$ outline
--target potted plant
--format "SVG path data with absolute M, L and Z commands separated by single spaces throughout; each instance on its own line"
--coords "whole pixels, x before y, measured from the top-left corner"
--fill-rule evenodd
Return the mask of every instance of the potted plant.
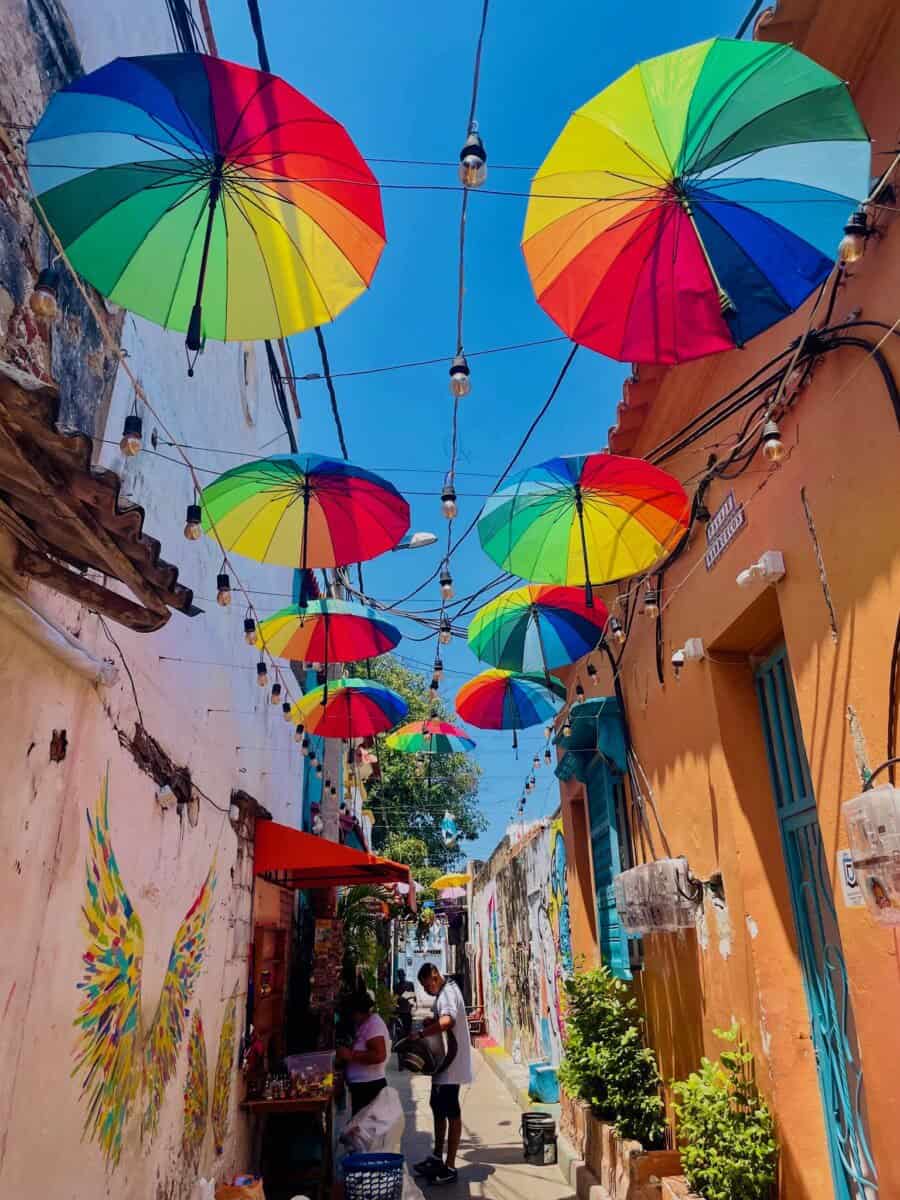
M 723 1050 L 715 1063 L 704 1057 L 699 1071 L 673 1085 L 678 1136 L 684 1173 L 691 1190 L 708 1200 L 768 1200 L 776 1177 L 777 1145 L 773 1118 L 755 1083 L 752 1054 L 735 1023 L 729 1031 L 715 1030 L 715 1035 L 734 1048 Z

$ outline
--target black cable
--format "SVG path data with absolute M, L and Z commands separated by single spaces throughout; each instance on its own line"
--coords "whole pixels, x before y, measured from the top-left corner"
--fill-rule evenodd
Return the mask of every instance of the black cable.
M 342 455 L 345 460 L 349 458 L 346 441 L 331 372 L 325 341 L 320 327 L 316 325 L 314 329 L 322 363 L 324 377 L 328 390 L 332 414 Z
M 898 696 L 900 689 L 900 615 L 898 619 L 892 653 L 889 689 L 888 721 L 887 736 L 887 749 L 888 759 L 895 759 L 897 754 Z M 895 783 L 894 763 L 890 768 L 889 777 L 891 784 Z
M 261 69 L 266 72 L 271 72 L 270 63 L 266 46 L 259 8 L 258 0 L 247 0 L 247 6 L 254 35 L 256 40 L 258 59 Z
M 271 383 L 277 409 L 284 423 L 292 454 L 298 452 L 298 445 L 289 410 L 287 397 L 272 343 L 268 339 L 265 343 L 265 348 Z

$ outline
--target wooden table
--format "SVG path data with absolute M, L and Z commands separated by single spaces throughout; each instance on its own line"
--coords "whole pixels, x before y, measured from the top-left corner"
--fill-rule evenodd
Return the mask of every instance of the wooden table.
M 271 1115 L 305 1114 L 318 1116 L 322 1124 L 323 1150 L 321 1165 L 304 1172 L 292 1172 L 290 1187 L 313 1183 L 318 1184 L 321 1200 L 330 1200 L 333 1170 L 333 1121 L 334 1095 L 319 1098 L 261 1099 L 246 1100 L 239 1107 L 254 1117 L 265 1117 Z M 252 1154 L 255 1172 L 262 1175 L 261 1150 L 262 1121 L 254 1121 L 252 1136 Z

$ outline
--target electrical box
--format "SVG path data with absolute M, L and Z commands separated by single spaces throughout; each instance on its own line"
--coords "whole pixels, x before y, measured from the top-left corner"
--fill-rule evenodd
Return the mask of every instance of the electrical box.
M 887 925 L 900 925 L 900 789 L 888 784 L 875 787 L 844 803 L 843 814 L 849 837 L 853 866 L 869 912 L 877 922 Z
M 625 933 L 633 935 L 665 931 L 672 932 L 682 929 L 695 927 L 702 896 L 702 886 L 691 877 L 686 858 L 679 857 L 658 860 L 632 868 L 616 876 L 614 880 L 614 891 L 617 911 Z

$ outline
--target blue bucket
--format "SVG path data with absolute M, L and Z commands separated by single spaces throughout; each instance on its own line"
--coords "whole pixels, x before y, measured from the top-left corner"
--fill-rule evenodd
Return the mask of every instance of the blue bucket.
M 347 1156 L 342 1162 L 345 1200 L 401 1200 L 403 1187 L 404 1155 L 388 1153 L 362 1153 Z

